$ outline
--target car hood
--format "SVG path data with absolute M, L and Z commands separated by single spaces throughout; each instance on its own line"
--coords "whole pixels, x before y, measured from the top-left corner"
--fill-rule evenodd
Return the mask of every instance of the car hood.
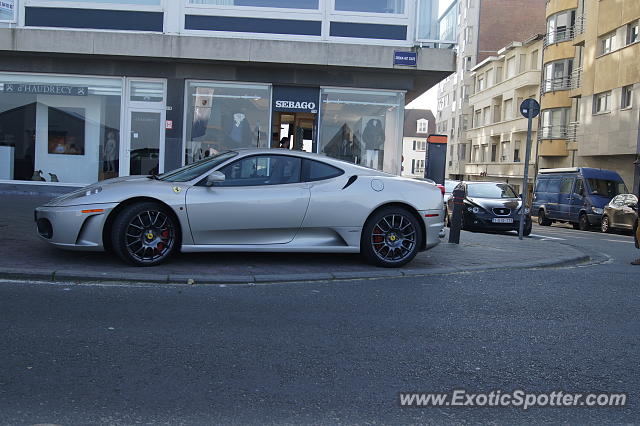
M 508 208 L 512 210 L 518 209 L 521 204 L 521 200 L 512 198 L 506 199 L 475 198 L 467 197 L 467 200 L 473 204 L 485 209 L 500 208 Z
M 183 197 L 186 190 L 186 185 L 149 179 L 147 176 L 124 176 L 95 183 L 53 199 L 44 205 L 48 207 L 59 206 L 69 206 L 90 204 L 115 203 L 131 198 L 139 196 L 158 198 L 171 197 L 179 194 Z

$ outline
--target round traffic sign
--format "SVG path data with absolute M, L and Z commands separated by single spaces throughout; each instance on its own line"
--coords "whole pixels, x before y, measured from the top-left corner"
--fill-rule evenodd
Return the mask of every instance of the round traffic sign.
M 528 118 L 530 113 L 532 118 L 538 116 L 540 112 L 540 105 L 534 98 L 530 98 L 523 101 L 520 106 L 520 111 L 522 115 L 526 118 Z

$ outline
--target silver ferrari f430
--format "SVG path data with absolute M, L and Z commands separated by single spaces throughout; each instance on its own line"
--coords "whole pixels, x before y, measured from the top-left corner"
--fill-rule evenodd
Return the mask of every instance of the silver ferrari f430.
M 399 267 L 412 260 L 418 252 L 434 247 L 439 241 L 438 235 L 443 226 L 443 198 L 439 188 L 428 182 L 399 177 L 316 154 L 280 149 L 254 149 L 224 152 L 162 175 L 120 177 L 103 181 L 54 199 L 35 210 L 37 232 L 43 239 L 60 248 L 91 251 L 112 251 L 129 264 L 143 266 L 155 265 L 166 260 L 177 251 L 188 252 L 211 251 L 326 252 L 361 253 L 369 262 L 386 267 Z

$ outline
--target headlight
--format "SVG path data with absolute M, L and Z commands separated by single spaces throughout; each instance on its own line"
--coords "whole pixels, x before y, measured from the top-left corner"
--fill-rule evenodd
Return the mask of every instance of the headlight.
M 599 215 L 602 215 L 604 211 L 603 210 L 602 208 L 591 207 L 592 212 Z
M 480 212 L 480 208 L 478 207 L 473 207 L 472 209 L 473 213 L 477 214 L 478 213 Z
M 86 196 L 94 195 L 99 193 L 102 191 L 102 187 L 98 186 L 99 187 L 95 187 L 87 189 L 84 194 Z

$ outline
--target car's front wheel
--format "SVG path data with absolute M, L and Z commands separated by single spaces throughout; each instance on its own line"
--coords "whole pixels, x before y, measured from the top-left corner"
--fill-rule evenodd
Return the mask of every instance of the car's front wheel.
M 413 259 L 422 245 L 422 231 L 419 223 L 415 216 L 405 209 L 400 207 L 386 207 L 375 213 L 366 223 L 363 229 L 361 244 L 361 253 L 368 262 L 385 267 L 399 267 L 405 265 Z
M 118 256 L 126 262 L 138 266 L 151 266 L 156 265 L 168 259 L 176 250 L 178 243 L 179 228 L 176 220 L 169 210 L 159 203 L 149 202 L 142 202 L 125 207 L 114 220 L 111 232 L 111 240 L 113 249 Z

